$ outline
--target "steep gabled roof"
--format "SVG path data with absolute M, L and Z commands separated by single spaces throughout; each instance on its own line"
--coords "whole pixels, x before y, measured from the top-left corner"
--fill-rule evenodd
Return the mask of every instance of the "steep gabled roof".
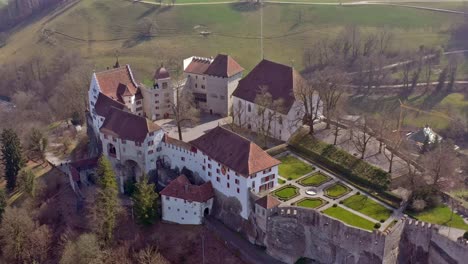
M 214 193 L 212 185 L 210 181 L 206 182 L 203 184 L 198 186 L 196 185 L 192 185 L 185 175 L 181 175 L 175 179 L 168 184 L 160 193 L 160 194 L 165 196 L 174 197 L 190 201 L 201 202 L 205 202 L 214 197 Z
M 244 70 L 231 56 L 222 54 L 218 54 L 207 69 L 206 68 L 205 74 L 213 76 L 228 78 L 243 71 Z
M 188 73 L 199 74 L 204 74 L 210 65 L 211 64 L 211 60 L 207 58 L 205 58 L 193 57 L 191 62 L 189 64 L 184 70 L 184 72 Z
M 155 131 L 162 129 L 161 128 L 146 118 L 112 107 L 109 112 L 103 124 L 100 129 L 101 132 L 107 134 L 126 140 L 137 142 L 143 142 L 145 139 L 148 133 Z
M 269 194 L 255 201 L 255 203 L 262 207 L 266 209 L 270 209 L 277 206 L 281 204 L 281 203 L 279 200 Z
M 109 112 L 112 107 L 122 110 L 126 109 L 125 108 L 125 105 L 117 101 L 115 101 L 105 95 L 101 93 L 99 93 L 98 97 L 95 104 L 95 110 L 98 115 L 106 118 Z
M 268 92 L 272 95 L 272 100 L 283 99 L 284 114 L 288 113 L 295 101 L 294 92 L 294 87 L 303 79 L 298 72 L 291 67 L 281 64 L 266 60 L 262 60 L 251 72 L 240 81 L 236 89 L 232 95 L 245 100 L 254 103 L 257 95 L 260 91 L 260 87 L 266 87 Z
M 194 140 L 189 142 L 193 146 L 215 160 L 230 168 L 246 177 L 257 172 L 267 169 L 279 164 L 280 162 L 265 152 L 257 145 L 245 138 L 231 131 L 221 127 L 216 127 L 205 134 Z
M 96 77 L 97 81 L 102 93 L 114 100 L 122 102 L 121 95 L 125 93 L 128 93 L 132 95 L 136 94 L 138 86 L 135 81 L 129 65 L 125 65 L 125 66 L 96 73 Z

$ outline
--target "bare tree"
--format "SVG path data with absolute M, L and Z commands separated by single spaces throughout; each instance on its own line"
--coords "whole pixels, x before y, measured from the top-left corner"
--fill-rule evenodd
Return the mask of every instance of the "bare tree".
M 199 116 L 200 112 L 196 107 L 194 102 L 194 98 L 193 94 L 189 90 L 182 86 L 178 87 L 174 87 L 175 91 L 175 101 L 172 105 L 172 109 L 174 120 L 178 130 L 179 140 L 182 140 L 182 127 L 189 123 L 191 124 L 199 122 Z
M 428 178 L 429 184 L 432 188 L 436 190 L 440 190 L 448 184 L 449 184 L 455 180 L 455 172 L 457 167 L 458 169 L 457 155 L 452 144 L 444 141 L 438 144 L 435 148 L 428 152 L 423 155 L 421 163 L 424 168 L 424 175 Z
M 316 87 L 318 87 L 318 91 L 323 104 L 323 113 L 327 120 L 326 128 L 329 129 L 330 127 L 330 122 L 336 108 L 345 91 L 345 86 L 349 80 L 346 76 L 345 73 L 338 68 L 331 68 L 329 67 L 322 71 L 318 72 L 315 76 Z
M 320 96 L 317 83 L 311 81 L 307 81 L 301 78 L 297 82 L 293 90 L 295 98 L 298 103 L 296 109 L 299 114 L 294 122 L 303 124 L 309 126 L 309 134 L 314 134 L 314 129 L 313 125 L 319 118 Z
M 257 115 L 254 122 L 256 123 L 257 132 L 263 142 L 264 147 L 266 147 L 268 143 L 268 138 L 272 136 L 272 126 L 275 121 L 279 121 L 282 117 L 282 113 L 284 110 L 284 102 L 282 98 L 273 101 L 272 95 L 268 91 L 268 86 L 261 86 L 256 96 L 255 101 Z
M 369 142 L 372 137 L 370 133 L 369 121 L 369 117 L 368 116 L 364 114 L 356 122 L 355 121 L 351 130 L 354 130 L 352 134 L 352 142 L 353 144 L 360 154 L 360 159 L 364 159 L 365 155 L 368 145 Z

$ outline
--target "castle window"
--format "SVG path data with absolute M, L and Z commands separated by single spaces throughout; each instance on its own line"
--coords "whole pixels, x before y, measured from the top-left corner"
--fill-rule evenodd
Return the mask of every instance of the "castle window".
M 170 200 L 170 197 L 166 196 L 166 200 Z
M 163 82 L 162 84 L 162 88 L 165 89 L 169 86 L 168 85 L 167 82 Z
M 201 85 L 201 88 L 204 89 L 205 89 L 205 85 Z
M 159 102 L 159 100 L 155 100 L 155 103 L 158 104 Z
M 239 184 L 239 180 L 237 179 L 235 179 L 235 184 Z
M 211 164 L 208 164 L 208 168 L 211 169 Z
M 228 182 L 227 184 L 227 188 L 229 189 L 230 188 L 230 184 Z
M 185 157 L 181 157 L 181 160 L 184 161 L 185 161 Z
M 208 172 L 208 176 L 212 177 L 211 176 L 211 172 Z
M 197 86 L 199 85 L 195 84 L 195 88 L 199 87 Z
M 160 95 L 157 93 L 155 93 L 155 97 L 158 97 Z
M 248 108 L 248 112 L 251 112 L 251 105 L 249 103 Z
M 142 143 L 140 142 L 135 142 L 135 144 L 136 146 L 141 147 Z
M 216 173 L 218 173 L 219 175 L 220 171 L 219 169 L 218 169 L 216 169 Z
M 237 193 L 240 193 L 240 189 L 238 187 L 237 189 Z
M 219 182 L 220 182 L 220 178 L 218 177 L 216 177 L 216 181 Z
M 147 143 L 149 145 L 147 146 L 151 146 L 154 145 L 154 141 L 152 140 L 151 140 Z
M 141 105 L 142 104 L 141 100 L 137 100 L 139 101 L 136 101 L 136 105 Z
M 149 136 L 154 136 L 154 132 L 150 132 L 152 133 L 149 133 Z
M 155 152 L 153 150 L 149 150 L 148 153 L 149 154 L 153 154 Z

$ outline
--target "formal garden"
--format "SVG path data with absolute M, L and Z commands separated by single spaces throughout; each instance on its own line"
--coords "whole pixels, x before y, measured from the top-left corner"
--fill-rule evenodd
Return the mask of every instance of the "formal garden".
M 331 180 L 331 177 L 326 175 L 325 174 L 321 172 L 318 172 L 311 175 L 298 180 L 298 183 L 302 185 L 303 186 L 310 186 L 317 187 Z
M 282 162 L 279 166 L 279 175 L 284 178 L 290 180 L 298 179 L 298 178 L 307 174 L 311 172 L 315 169 L 314 167 L 302 161 L 298 158 L 291 155 L 287 155 L 278 159 Z
M 273 192 L 274 197 L 275 196 L 282 201 L 287 201 L 299 195 L 299 189 L 296 187 L 292 185 L 287 185 L 280 188 Z
M 365 195 L 362 195 L 358 193 L 358 194 L 352 196 L 342 201 L 343 205 L 356 211 L 366 215 L 381 222 L 383 222 L 388 219 L 392 215 L 392 211 Z
M 324 200 L 319 198 L 305 198 L 294 204 L 297 206 L 309 208 L 313 208 L 316 209 L 328 203 Z
M 345 195 L 351 191 L 351 189 L 345 185 L 341 183 L 336 183 L 328 187 L 324 190 L 324 194 L 328 197 L 334 199 L 340 198 L 341 197 Z

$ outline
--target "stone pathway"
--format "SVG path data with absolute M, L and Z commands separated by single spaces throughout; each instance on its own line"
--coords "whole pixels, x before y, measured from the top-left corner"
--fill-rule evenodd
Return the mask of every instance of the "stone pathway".
M 281 176 L 278 177 L 285 181 L 285 183 L 277 186 L 276 188 L 269 190 L 270 194 L 287 185 L 291 185 L 299 189 L 299 195 L 287 201 L 283 202 L 281 206 L 295 206 L 294 204 L 304 198 L 319 198 L 328 203 L 318 208 L 310 208 L 310 209 L 322 212 L 336 204 L 360 192 L 361 195 L 366 195 L 375 202 L 393 211 L 392 215 L 383 223 L 381 223 L 380 231 L 384 231 L 389 224 L 395 220 L 400 219 L 403 215 L 401 208 L 395 209 L 378 200 L 373 198 L 370 194 L 356 188 L 348 184 L 340 179 L 335 175 L 315 164 L 311 163 L 288 151 L 280 156 L 290 155 L 314 167 L 314 170 L 296 179 L 289 180 Z M 317 187 L 309 186 L 304 186 L 298 183 L 299 180 L 314 174 L 319 172 L 331 178 L 332 179 Z M 348 187 L 351 191 L 338 198 L 331 198 L 325 195 L 324 190 L 337 183 L 340 183 Z M 361 217 L 374 223 L 378 223 L 380 221 L 343 205 L 339 205 L 343 208 Z M 313 189 L 317 194 L 312 196 L 305 193 L 308 189 Z

